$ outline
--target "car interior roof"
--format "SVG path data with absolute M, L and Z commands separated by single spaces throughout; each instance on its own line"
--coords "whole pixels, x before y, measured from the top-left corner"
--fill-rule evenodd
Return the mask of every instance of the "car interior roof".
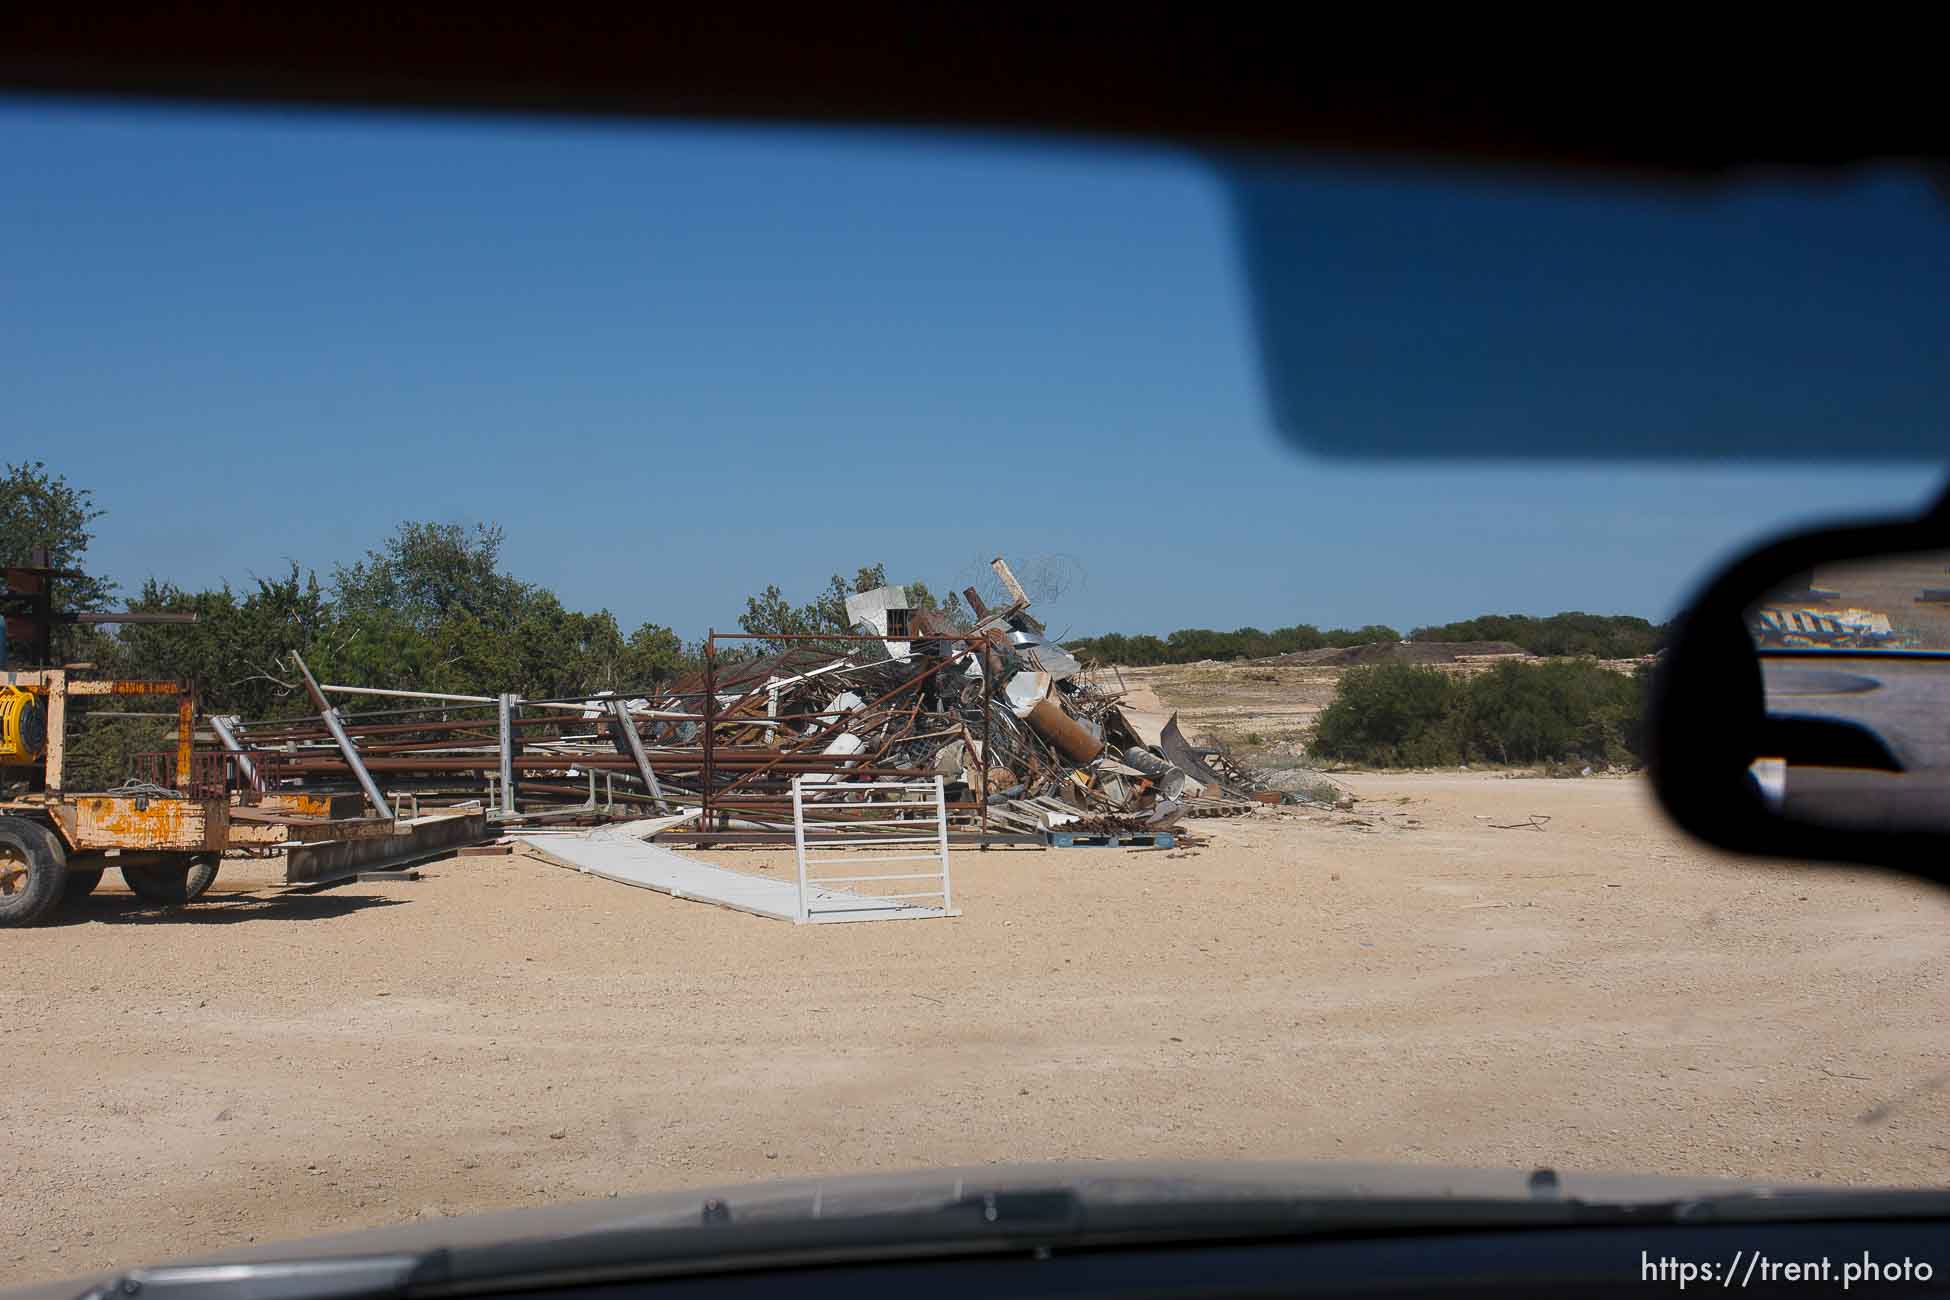
M 973 13 L 951 7 L 911 6 L 837 20 L 824 10 L 623 10 L 482 5 L 390 8 L 217 5 L 19 12 L 0 48 L 0 85 L 17 92 L 263 103 L 1049 131 L 1228 150 L 1401 155 L 1479 163 L 1603 169 L 1696 179 L 1755 165 L 1836 167 L 1884 159 L 1943 159 L 1949 119 L 1933 101 L 1934 80 L 1879 63 L 1876 78 L 1845 87 L 1783 57 L 1720 57 L 1696 42 L 1647 39 L 1608 69 L 1576 47 L 1539 51 L 1510 42 L 1491 59 L 1445 46 L 1440 61 L 1404 52 L 1397 32 L 1364 41 L 1314 21 L 1128 7 L 1108 12 Z

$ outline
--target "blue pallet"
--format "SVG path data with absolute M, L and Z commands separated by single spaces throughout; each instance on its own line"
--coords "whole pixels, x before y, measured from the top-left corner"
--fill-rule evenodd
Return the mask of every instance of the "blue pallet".
M 1058 848 L 1087 847 L 1152 847 L 1169 849 L 1175 846 L 1175 836 L 1168 832 L 1139 832 L 1118 834 L 1075 832 L 1053 830 L 1046 833 L 1050 846 Z

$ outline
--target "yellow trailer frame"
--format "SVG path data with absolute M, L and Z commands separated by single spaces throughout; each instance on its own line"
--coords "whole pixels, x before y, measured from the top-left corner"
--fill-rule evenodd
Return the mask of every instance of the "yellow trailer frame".
M 68 669 L 0 670 L 0 684 L 33 693 L 46 710 L 46 748 L 31 764 L 41 773 L 40 788 L 0 801 L 0 823 L 23 818 L 54 842 L 23 857 L 19 845 L 0 844 L 0 892 L 15 893 L 35 869 L 31 862 L 50 862 L 85 894 L 105 869 L 120 868 L 136 892 L 167 901 L 186 901 L 208 887 L 224 850 L 283 855 L 285 885 L 312 885 L 429 856 L 486 837 L 485 817 L 478 805 L 404 818 L 368 815 L 363 795 L 267 790 L 235 804 L 222 781 L 194 780 L 193 744 L 194 712 L 190 693 L 180 682 L 78 678 Z M 64 786 L 65 732 L 69 700 L 79 697 L 172 696 L 177 699 L 174 791 L 73 792 Z M 160 873 L 181 872 L 199 871 L 195 886 L 145 884 Z M 33 924 L 51 904 L 39 903 L 5 924 Z
M 160 799 L 137 793 L 68 793 L 64 786 L 65 728 L 69 699 L 80 697 L 177 697 L 176 784 L 189 786 L 194 720 L 192 696 L 177 681 L 75 678 L 69 669 L 0 670 L 0 683 L 40 696 L 46 709 L 46 750 L 38 765 L 43 773 L 42 790 L 0 801 L 0 815 L 37 815 L 56 831 L 71 854 L 131 852 L 216 853 L 228 845 L 228 799 Z

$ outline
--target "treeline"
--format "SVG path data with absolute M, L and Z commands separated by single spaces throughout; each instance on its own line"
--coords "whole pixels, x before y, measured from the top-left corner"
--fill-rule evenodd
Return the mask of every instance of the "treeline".
M 1247 626 L 1230 632 L 1187 628 L 1164 637 L 1115 633 L 1066 641 L 1071 651 L 1096 663 L 1134 667 L 1216 660 L 1256 659 L 1332 647 L 1339 648 L 1404 639 L 1399 630 L 1383 625 L 1327 630 L 1304 624 L 1267 631 Z M 1406 639 L 1443 642 L 1504 641 L 1540 656 L 1592 656 L 1602 658 L 1630 658 L 1653 654 L 1663 645 L 1666 627 L 1635 616 L 1592 614 L 1572 611 L 1544 617 L 1521 615 L 1488 615 L 1443 625 L 1417 628 Z
M 1396 663 L 1350 669 L 1340 678 L 1334 698 L 1318 718 L 1310 752 L 1316 759 L 1376 766 L 1444 766 L 1472 762 L 1512 764 L 1570 762 L 1636 764 L 1643 758 L 1648 671 L 1628 676 L 1581 659 L 1558 659 L 1536 664 L 1504 663 L 1483 674 L 1462 679 L 1431 668 Z
M 1253 659 L 1331 647 L 1348 647 L 1382 641 L 1400 641 L 1403 635 L 1396 629 L 1382 625 L 1325 631 L 1305 624 L 1268 631 L 1247 627 L 1228 632 L 1205 629 L 1182 629 L 1163 638 L 1153 635 L 1128 635 L 1116 633 L 1064 641 L 1071 653 L 1098 664 L 1136 667 L 1215 660 Z
M 1437 626 L 1416 628 L 1410 635 L 1410 640 L 1439 642 L 1504 641 L 1513 643 L 1539 656 L 1589 656 L 1614 659 L 1643 657 L 1657 652 L 1664 644 L 1668 627 L 1635 616 L 1594 614 L 1572 611 L 1545 617 L 1512 614 L 1483 616 Z
M 227 585 L 199 592 L 151 579 L 127 605 L 131 610 L 197 613 L 195 625 L 129 625 L 94 634 L 68 651 L 117 676 L 175 679 L 193 683 L 202 711 L 271 719 L 313 710 L 289 656 L 296 650 L 320 680 L 391 689 L 466 694 L 519 693 L 532 699 L 645 689 L 685 669 L 696 656 L 669 628 L 647 623 L 626 634 L 610 612 L 569 610 L 551 591 L 512 577 L 500 569 L 501 529 L 406 522 L 376 550 L 351 566 L 337 566 L 325 580 L 296 566 L 241 591 Z M 77 729 L 68 751 L 72 779 L 84 788 L 111 785 L 129 773 L 130 754 L 157 748 L 155 725 L 126 718 L 94 721 Z M 399 700 L 353 697 L 339 701 L 348 712 L 400 707 Z
M 195 681 L 206 710 L 262 718 L 307 705 L 288 656 L 297 650 L 320 679 L 380 688 L 468 694 L 510 691 L 539 699 L 651 686 L 684 669 L 694 655 L 668 627 L 647 623 L 626 634 L 610 611 L 572 611 L 550 590 L 509 576 L 500 565 L 503 532 L 497 527 L 409 522 L 351 566 L 336 566 L 325 581 L 296 565 L 241 592 L 228 585 L 198 592 L 150 579 L 127 605 L 138 611 L 195 612 L 200 620 L 192 626 L 125 626 L 94 648 L 105 669 Z

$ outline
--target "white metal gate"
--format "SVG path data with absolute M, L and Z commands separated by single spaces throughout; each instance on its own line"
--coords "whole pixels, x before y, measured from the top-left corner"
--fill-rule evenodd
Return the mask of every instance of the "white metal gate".
M 865 791 L 880 795 L 932 792 L 932 819 L 900 818 L 897 813 L 926 810 L 925 800 L 890 798 L 831 805 L 848 811 L 869 810 L 877 815 L 844 823 L 848 830 L 837 830 L 834 823 L 807 823 L 801 776 L 792 781 L 795 842 L 798 872 L 798 923 L 958 916 L 952 901 L 944 779 L 938 775 L 929 781 L 849 783 L 818 779 L 811 788 L 822 795 L 837 791 Z M 934 863 L 934 869 L 825 876 L 811 873 L 816 868 L 875 866 L 923 862 Z M 862 893 L 850 887 L 885 881 L 896 885 L 893 892 Z M 866 856 L 829 856 L 863 847 L 877 850 Z M 867 836 L 850 833 L 856 827 L 871 828 Z M 902 853 L 904 847 L 923 848 L 927 851 Z

